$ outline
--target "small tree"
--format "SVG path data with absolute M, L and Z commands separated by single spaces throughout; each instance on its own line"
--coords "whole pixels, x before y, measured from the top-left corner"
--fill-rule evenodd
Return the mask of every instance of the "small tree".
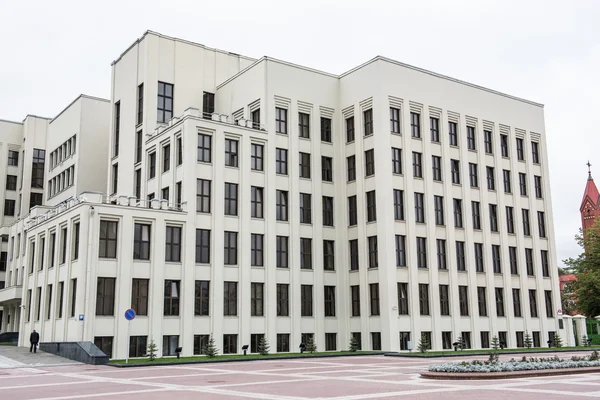
M 265 336 L 262 336 L 258 343 L 257 348 L 259 354 L 265 356 L 269 354 L 269 350 L 270 346 L 269 346 Z
M 213 358 L 217 356 L 219 352 L 218 348 L 216 346 L 214 339 L 211 335 L 207 345 L 203 348 L 203 354 L 209 358 Z
M 527 348 L 532 348 L 533 345 L 532 338 L 528 331 L 525 332 L 524 342 L 524 346 Z
M 418 343 L 417 350 L 422 353 L 425 353 L 430 347 L 430 345 L 428 339 L 424 336 L 422 336 Z
M 306 344 L 306 351 L 312 354 L 313 352 L 314 354 L 317 350 L 317 347 L 313 336 L 310 336 Z
M 491 347 L 493 351 L 498 352 L 498 351 L 500 348 L 500 342 L 497 336 L 493 336 L 491 343 Z
M 156 358 L 157 350 L 157 345 L 156 345 L 154 340 L 151 340 L 147 348 L 147 355 L 149 356 L 149 360 L 153 362 Z
M 489 355 L 489 359 L 488 359 L 490 363 L 495 363 L 499 361 L 499 356 L 500 342 L 497 336 L 493 336 L 491 343 L 491 346 L 492 350 Z
M 351 335 L 349 347 L 349 351 L 351 352 L 355 352 L 359 350 L 359 344 L 357 339 L 356 336 L 352 335 Z
M 563 347 L 562 339 L 558 333 L 557 332 L 554 338 L 554 347 L 559 348 Z

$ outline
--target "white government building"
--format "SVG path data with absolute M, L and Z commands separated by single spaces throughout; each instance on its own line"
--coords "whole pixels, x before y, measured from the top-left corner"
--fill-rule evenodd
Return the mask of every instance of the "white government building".
M 254 59 L 148 31 L 112 63 L 111 101 L 81 96 L 53 120 L 28 115 L 22 123 L 0 121 L 0 179 L 6 179 L 0 229 L 5 288 L 0 291 L 3 331 L 21 331 L 19 345 L 28 345 L 29 332 L 37 328 L 43 342 L 92 341 L 112 358 L 141 356 L 152 339 L 162 355 L 171 355 L 181 345 L 183 357 L 199 353 L 211 334 L 222 353 L 239 353 L 246 343 L 253 352 L 264 334 L 274 352 L 293 352 L 312 335 L 320 351 L 347 350 L 351 335 L 357 336 L 363 350 L 403 351 L 415 348 L 420 338 L 426 338 L 434 350 L 449 349 L 461 336 L 469 348 L 486 348 L 495 334 L 510 347 L 522 347 L 526 330 L 540 347 L 558 332 L 565 338 L 560 301 L 543 106 L 382 57 L 375 58 L 343 74 L 335 75 L 267 57 Z M 129 324 L 123 313 L 132 307 L 138 314 Z

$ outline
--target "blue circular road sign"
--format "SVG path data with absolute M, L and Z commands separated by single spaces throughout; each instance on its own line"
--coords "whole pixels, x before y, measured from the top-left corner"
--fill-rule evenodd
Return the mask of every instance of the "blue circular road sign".
M 129 309 L 125 311 L 125 318 L 130 321 L 134 319 L 136 315 L 136 314 L 135 310 L 131 309 Z

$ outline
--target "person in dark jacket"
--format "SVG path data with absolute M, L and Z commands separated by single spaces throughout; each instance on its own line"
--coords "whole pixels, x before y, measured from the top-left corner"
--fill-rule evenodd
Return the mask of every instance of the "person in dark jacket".
M 32 330 L 34 331 L 30 334 L 30 344 L 31 344 L 30 348 L 30 352 L 32 352 L 32 350 L 35 354 L 37 352 L 37 348 L 39 341 L 39 332 L 38 334 L 36 330 Z

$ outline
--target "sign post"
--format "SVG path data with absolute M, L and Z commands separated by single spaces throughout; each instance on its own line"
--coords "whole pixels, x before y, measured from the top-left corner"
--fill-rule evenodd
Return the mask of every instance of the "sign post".
M 128 364 L 129 354 L 130 331 L 130 327 L 131 321 L 135 318 L 136 314 L 135 310 L 131 309 L 127 309 L 124 314 L 125 318 L 128 322 L 127 323 L 127 329 L 126 350 L 126 364 Z

